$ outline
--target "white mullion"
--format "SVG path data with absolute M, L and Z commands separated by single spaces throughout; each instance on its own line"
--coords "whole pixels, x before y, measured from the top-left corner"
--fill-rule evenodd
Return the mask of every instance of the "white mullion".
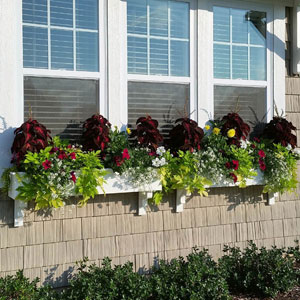
M 127 77 L 128 81 L 133 81 L 148 82 L 167 83 L 173 83 L 186 84 L 191 82 L 191 78 L 189 77 L 184 77 L 170 76 L 150 75 L 129 74 L 128 74 Z
M 168 75 L 171 76 L 171 65 L 170 61 L 171 62 L 170 58 L 171 54 L 171 42 L 170 35 L 171 31 L 170 26 L 171 23 L 170 18 L 170 4 L 169 6 L 170 1 L 167 2 L 168 18 L 168 39 L 167 37 L 168 41 Z
M 265 87 L 265 89 L 268 85 L 268 83 L 269 82 L 265 81 L 247 80 L 239 79 L 214 79 L 214 85 L 227 86 L 246 87 Z
M 76 52 L 77 54 L 76 47 L 76 5 L 75 0 L 73 0 L 73 64 L 75 72 L 77 69 Z
M 51 69 L 51 38 L 50 21 L 50 0 L 47 0 L 47 21 L 48 37 L 48 69 Z
M 48 28 L 48 25 L 40 24 L 24 23 L 22 24 L 25 26 L 31 27 Z M 64 30 L 68 31 L 72 31 L 74 29 L 71 27 L 66 27 L 62 26 L 52 25 L 51 28 L 54 29 Z M 96 33 L 99 31 L 92 29 L 88 29 L 78 28 L 76 29 L 77 31 L 86 32 Z
M 231 42 L 233 43 L 227 42 L 214 41 L 214 44 L 225 45 L 229 45 L 230 47 L 230 43 L 231 44 L 235 46 L 248 46 L 249 44 L 247 43 L 248 44 L 243 43 L 239 43 Z M 252 47 L 261 48 L 265 48 L 265 46 L 261 45 L 254 45 L 250 44 L 251 46 Z
M 230 79 L 232 79 L 232 73 L 233 75 L 232 68 L 232 48 L 233 50 L 232 43 L 232 39 L 233 41 L 232 36 L 232 10 L 230 7 Z
M 150 11 L 149 0 L 147 0 L 147 67 L 148 71 L 147 69 L 147 74 L 150 75 Z

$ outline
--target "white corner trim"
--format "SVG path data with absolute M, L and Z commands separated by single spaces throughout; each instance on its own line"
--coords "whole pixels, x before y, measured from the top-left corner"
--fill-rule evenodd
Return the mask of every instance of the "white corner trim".
M 293 28 L 292 47 L 293 52 L 292 59 L 292 65 L 293 73 L 295 74 L 299 74 L 300 72 L 300 1 L 298 0 L 294 2 L 293 15 Z
M 148 199 L 151 199 L 153 196 L 153 192 L 139 192 L 138 201 L 138 213 L 136 213 L 140 216 L 146 215 L 147 213 L 146 209 L 148 205 Z

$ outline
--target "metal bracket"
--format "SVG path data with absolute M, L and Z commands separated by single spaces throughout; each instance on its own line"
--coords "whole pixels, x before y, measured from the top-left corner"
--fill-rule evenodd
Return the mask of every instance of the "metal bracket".
M 277 193 L 268 193 L 268 196 L 267 205 L 271 205 L 269 206 L 275 205 L 275 201 L 277 197 L 278 199 L 279 194 Z
M 19 200 L 14 200 L 14 227 L 19 227 L 23 226 L 24 222 L 24 218 L 25 210 L 27 206 L 27 203 Z
M 177 213 L 182 212 L 183 212 L 184 208 L 184 204 L 186 203 L 186 198 L 187 194 L 185 190 L 181 190 L 177 189 L 176 192 L 176 211 Z

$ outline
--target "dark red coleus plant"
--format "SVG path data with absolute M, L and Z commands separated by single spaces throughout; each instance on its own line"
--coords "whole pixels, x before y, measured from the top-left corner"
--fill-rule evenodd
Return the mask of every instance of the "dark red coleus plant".
M 101 115 L 97 114 L 96 114 L 89 118 L 84 122 L 83 127 L 83 133 L 82 138 L 83 150 L 95 150 L 93 151 L 101 150 L 103 156 L 103 152 L 107 147 L 110 140 L 109 136 L 111 125 L 108 120 Z
M 170 131 L 169 135 L 170 137 L 169 144 L 172 151 L 183 150 L 190 150 L 191 152 L 195 149 L 196 150 L 200 150 L 201 146 L 200 145 L 202 140 L 204 136 L 204 132 L 198 125 L 195 121 L 188 118 L 181 118 L 177 119 L 175 123 L 179 123 Z
M 131 137 L 136 137 L 139 144 L 142 146 L 150 148 L 152 150 L 156 150 L 159 145 L 163 140 L 163 138 L 158 129 L 158 121 L 154 119 L 152 119 L 150 115 L 146 117 L 140 117 L 137 121 L 136 123 L 137 127 L 136 129 L 132 131 Z
M 235 131 L 235 136 L 231 138 L 228 139 L 228 143 L 231 145 L 235 145 L 239 147 L 240 145 L 240 141 L 241 139 L 245 140 L 249 134 L 250 130 L 250 126 L 246 123 L 243 120 L 239 115 L 238 113 L 230 113 L 228 114 L 222 118 L 222 124 L 221 131 L 222 135 L 228 137 L 227 135 L 229 130 L 234 129 Z
M 274 117 L 266 126 L 261 136 L 259 137 L 263 138 L 273 140 L 274 143 L 280 144 L 286 147 L 289 143 L 294 149 L 297 145 L 297 139 L 296 135 L 295 135 L 291 132 L 297 129 L 296 128 L 292 123 L 281 117 Z
M 51 140 L 50 131 L 46 129 L 46 127 L 37 121 L 30 118 L 29 120 L 25 122 L 18 128 L 14 132 L 15 136 L 11 150 L 13 156 L 11 162 L 19 165 L 22 160 L 24 160 L 25 156 L 27 152 L 38 152 L 42 149 L 46 148 Z

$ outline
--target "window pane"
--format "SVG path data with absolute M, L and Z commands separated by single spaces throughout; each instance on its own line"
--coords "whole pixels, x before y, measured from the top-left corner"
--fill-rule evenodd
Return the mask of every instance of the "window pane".
M 50 129 L 52 136 L 59 135 L 63 138 L 79 141 L 82 131 L 81 124 L 89 117 L 98 111 L 98 81 L 92 80 L 66 79 L 43 78 L 31 77 L 24 77 L 24 91 L 25 107 L 24 118 L 28 118 L 30 108 L 32 109 L 33 117 Z
M 266 80 L 266 57 L 265 48 L 250 47 L 250 79 L 253 80 Z
M 168 3 L 167 1 L 155 0 L 149 0 L 150 14 L 150 35 L 167 37 L 168 35 Z
M 50 15 L 51 21 L 50 23 L 51 25 L 67 27 L 73 27 L 73 0 L 50 0 Z
M 148 67 L 147 66 L 147 39 L 145 38 L 141 38 L 128 36 L 128 73 L 137 74 L 147 74 Z
M 23 22 L 25 23 L 42 24 L 46 25 L 47 23 L 47 0 L 23 0 Z
M 77 32 L 76 35 L 76 69 L 82 71 L 86 71 L 97 72 L 99 71 L 98 48 L 98 33 L 88 32 Z
M 168 75 L 168 40 L 152 39 L 150 41 L 150 74 L 153 75 Z
M 249 21 L 250 33 L 250 43 L 253 45 L 258 45 L 265 46 L 266 44 L 266 13 L 264 12 L 250 11 L 249 13 L 249 17 L 250 23 Z
M 147 1 L 145 0 L 128 0 L 127 3 L 127 29 L 128 33 L 137 34 L 147 34 Z
M 73 58 L 73 31 L 52 29 L 51 32 L 51 68 L 54 69 L 59 69 L 72 70 L 74 69 Z
M 232 49 L 232 78 L 235 79 L 242 79 L 247 80 L 248 78 L 248 47 L 240 46 L 233 46 Z
M 138 118 L 142 116 L 149 115 L 153 118 L 158 120 L 161 132 L 166 136 L 176 119 L 184 116 L 184 112 L 189 112 L 189 96 L 190 92 L 189 85 L 158 83 L 128 82 L 128 118 L 129 126 L 135 128 L 135 125 Z
M 169 3 L 170 7 L 170 23 L 171 37 L 189 39 L 189 3 L 172 1 Z
M 26 68 L 41 68 L 48 69 L 48 38 L 47 29 L 43 28 L 28 26 L 23 26 L 23 66 Z
M 241 116 L 246 123 L 255 122 L 255 117 L 251 109 L 253 110 L 258 118 L 261 122 L 265 116 L 266 110 L 266 88 L 238 87 L 216 86 L 214 88 L 214 119 L 220 118 L 232 111 L 235 111 L 236 106 L 238 107 L 238 111 Z
M 228 45 L 214 44 L 214 77 L 217 78 L 230 79 L 230 46 Z
M 214 7 L 213 10 L 214 20 L 213 24 L 214 28 L 214 41 L 223 42 L 230 42 L 230 9 L 221 7 Z
M 184 76 L 186 77 L 190 75 L 189 72 L 189 42 L 179 41 L 173 41 L 172 39 L 171 44 L 171 75 L 174 76 Z
M 76 28 L 90 29 L 97 30 L 98 28 L 98 0 L 87 0 L 83 1 L 81 0 L 76 0 Z
M 232 9 L 232 42 L 237 43 L 249 44 L 248 43 L 248 23 L 247 19 L 248 13 L 244 10 L 240 10 Z

